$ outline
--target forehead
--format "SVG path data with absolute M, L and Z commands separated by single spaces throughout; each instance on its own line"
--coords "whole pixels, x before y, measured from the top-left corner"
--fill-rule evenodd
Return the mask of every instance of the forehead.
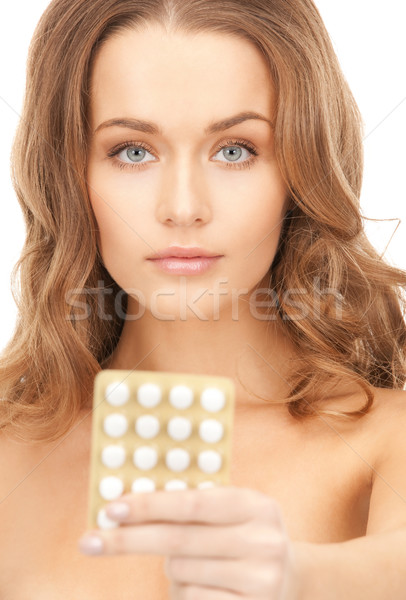
M 168 33 L 158 26 L 151 26 L 138 30 L 123 31 L 106 41 L 95 58 L 91 76 L 91 123 L 95 128 L 101 121 L 125 115 L 152 119 L 165 123 L 178 123 L 193 128 L 200 119 L 205 126 L 210 118 L 225 114 L 232 114 L 246 110 L 256 111 L 271 117 L 274 101 L 274 90 L 265 58 L 255 46 L 245 39 L 220 33 Z

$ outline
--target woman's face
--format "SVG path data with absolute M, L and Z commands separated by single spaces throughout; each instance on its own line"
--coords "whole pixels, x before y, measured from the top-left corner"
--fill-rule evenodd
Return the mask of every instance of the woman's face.
M 93 133 L 88 160 L 88 191 L 99 229 L 99 248 L 104 264 L 115 281 L 149 310 L 174 316 L 178 315 L 181 293 L 208 317 L 212 314 L 215 291 L 220 309 L 240 296 L 252 292 L 266 276 L 276 251 L 286 205 L 287 189 L 276 162 L 272 127 L 274 92 L 265 60 L 257 49 L 247 41 L 222 34 L 203 33 L 195 35 L 168 33 L 157 26 L 137 31 L 127 31 L 107 41 L 96 58 L 91 79 L 91 125 Z M 170 246 L 199 247 L 219 257 L 206 271 L 183 275 L 165 271 L 149 257 Z M 249 112 L 262 115 L 262 119 L 247 118 L 231 126 L 210 127 L 215 123 Z M 133 124 L 111 124 L 112 120 L 133 120 Z M 135 120 L 152 122 L 157 131 L 151 126 L 137 124 Z

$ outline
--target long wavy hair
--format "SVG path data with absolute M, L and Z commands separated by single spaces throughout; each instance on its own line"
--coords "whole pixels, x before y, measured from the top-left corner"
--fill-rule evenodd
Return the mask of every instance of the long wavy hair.
M 12 274 L 12 291 L 19 311 L 14 333 L 0 358 L 0 428 L 11 428 L 19 440 L 50 441 L 59 438 L 73 425 L 83 407 L 90 405 L 94 378 L 114 350 L 124 325 L 127 297 L 105 268 L 97 247 L 97 225 L 86 189 L 86 167 L 89 143 L 90 78 L 93 61 L 100 47 L 113 35 L 154 22 L 171 31 L 224 33 L 252 42 L 266 57 L 277 98 L 274 123 L 275 153 L 290 194 L 290 210 L 284 221 L 277 253 L 270 269 L 270 289 L 276 295 L 275 314 L 299 353 L 289 378 L 291 391 L 284 400 L 291 415 L 299 419 L 319 413 L 351 418 L 366 415 L 374 400 L 374 387 L 402 388 L 406 380 L 404 300 L 402 291 L 406 284 L 406 273 L 384 262 L 365 237 L 359 203 L 363 166 L 363 125 L 359 110 L 339 65 L 325 26 L 312 0 L 89 0 L 52 0 L 39 21 L 29 49 L 23 110 L 12 148 L 12 182 L 25 219 L 26 241 Z M 359 385 L 365 395 L 365 405 L 351 413 L 324 410 L 320 391 L 330 382 L 346 380 Z M 101 285 L 114 291 L 105 296 L 105 310 L 112 318 L 100 318 L 97 306 Z M 297 316 L 297 304 L 289 301 L 291 289 L 301 290 L 302 319 Z M 117 296 L 122 300 L 122 311 L 117 311 Z

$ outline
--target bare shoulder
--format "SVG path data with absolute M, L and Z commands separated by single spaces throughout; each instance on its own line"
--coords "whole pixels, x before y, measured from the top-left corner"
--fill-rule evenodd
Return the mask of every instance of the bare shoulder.
M 13 437 L 11 433 L 4 431 L 0 431 L 0 454 L 2 458 L 0 462 L 0 529 L 4 535 L 3 527 L 8 523 L 8 518 L 18 509 L 20 504 L 27 498 L 27 493 L 33 480 L 33 474 L 40 464 L 46 454 L 46 448 L 41 446 L 21 441 Z
M 375 388 L 375 406 L 372 412 L 371 427 L 369 433 L 371 440 L 375 445 L 375 453 L 373 481 L 367 530 L 367 534 L 375 534 L 406 526 L 406 480 L 404 476 L 404 465 L 406 461 L 406 391 L 402 390 L 380 389 Z
M 27 544 L 29 538 L 34 542 L 34 534 L 42 524 L 43 530 L 60 515 L 67 514 L 69 504 L 73 506 L 74 498 L 79 498 L 85 507 L 86 500 L 82 497 L 87 491 L 87 483 L 89 455 L 89 428 L 87 420 L 58 440 L 39 443 L 19 440 L 11 433 L 0 431 L 0 451 L 2 459 L 0 463 L 0 562 L 4 563 L 12 560 L 13 553 L 12 548 L 16 550 L 17 540 L 25 539 Z
M 49 480 L 55 473 L 64 472 L 68 474 L 76 463 L 87 460 L 89 450 L 90 430 L 89 412 L 85 412 L 76 426 L 59 439 L 52 441 L 37 442 L 33 441 L 22 441 L 11 432 L 0 430 L 0 455 L 2 459 L 0 463 L 0 509 L 12 509 L 19 498 L 24 502 L 28 494 L 35 491 L 42 481 Z M 12 497 L 14 501 L 10 504 L 4 500 Z
M 404 406 L 406 406 L 406 390 L 402 389 L 397 389 L 381 388 L 373 387 L 374 391 L 377 402 L 382 406 L 390 407 L 389 406 L 395 407 L 397 405 L 400 411 L 402 411 Z
M 366 535 L 376 534 L 406 526 L 406 479 L 404 475 L 404 466 L 406 462 L 406 391 L 373 387 L 374 402 L 366 414 L 360 418 L 353 420 L 335 421 L 334 432 L 355 450 L 365 465 L 365 472 L 368 477 L 370 489 Z M 335 397 L 328 405 L 329 410 L 351 412 L 361 409 L 365 405 L 366 399 L 365 394 L 360 391 Z
M 373 387 L 374 400 L 372 406 L 361 420 L 367 422 L 373 422 L 376 426 L 380 421 L 381 425 L 380 429 L 390 426 L 394 422 L 406 418 L 406 391 L 404 390 Z M 340 392 L 328 397 L 324 407 L 336 411 L 346 411 L 350 412 L 362 409 L 365 404 L 367 399 L 365 394 L 358 386 L 354 387 L 353 385 L 348 386 L 342 385 L 339 389 Z
M 374 388 L 374 403 L 371 415 L 375 425 L 381 430 L 389 434 L 397 430 L 402 430 L 405 434 L 406 420 L 406 390 L 401 390 L 378 388 Z
M 373 469 L 377 469 L 392 456 L 404 451 L 406 454 L 406 391 L 400 390 L 373 387 L 374 398 L 372 406 L 362 417 L 348 419 L 331 417 L 330 419 L 322 415 L 321 422 L 331 428 L 331 437 L 337 436 L 346 441 L 358 450 Z M 334 414 L 345 412 L 350 413 L 364 409 L 367 401 L 365 393 L 359 389 L 350 388 L 352 393 L 338 394 L 327 401 L 323 407 Z
M 0 502 L 5 493 L 13 482 L 18 479 L 26 469 L 31 461 L 35 453 L 31 445 L 18 440 L 7 431 L 2 430 L 0 433 L 0 454 L 2 458 L 0 462 Z
M 380 438 L 383 442 L 380 448 L 381 455 L 384 456 L 386 453 L 391 452 L 391 448 L 400 443 L 406 447 L 406 390 L 399 390 L 378 388 L 374 388 L 375 397 L 373 410 L 371 412 L 371 423 L 376 436 Z
M 379 466 L 385 458 L 387 456 L 395 452 L 395 447 L 400 444 L 406 448 L 406 391 L 402 390 L 379 388 L 373 387 L 374 397 L 373 405 L 369 410 L 358 422 L 355 428 L 360 432 L 370 452 L 370 456 L 375 467 Z M 352 409 L 359 408 L 365 403 L 366 399 L 364 395 L 359 395 Z
M 27 444 L 18 441 L 3 430 L 0 433 L 0 453 L 1 457 L 0 464 L 0 561 L 3 567 L 0 573 L 0 590 L 8 589 L 7 582 L 14 568 L 14 561 L 16 554 L 16 542 L 19 538 L 21 525 L 25 515 L 29 512 L 32 502 L 32 481 L 30 475 L 38 461 L 37 452 Z

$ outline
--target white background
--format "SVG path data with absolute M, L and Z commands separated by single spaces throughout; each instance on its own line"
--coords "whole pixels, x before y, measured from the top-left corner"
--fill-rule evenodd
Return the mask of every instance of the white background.
M 406 37 L 404 33 L 406 22 L 406 4 L 400 0 L 326 0 L 315 0 L 327 27 L 344 72 L 361 110 L 365 125 L 365 170 L 361 202 L 364 216 L 376 219 L 398 219 L 402 221 L 385 254 L 390 262 L 406 269 L 406 188 L 405 184 L 406 150 Z M 10 149 L 21 109 L 25 80 L 25 65 L 28 47 L 36 25 L 49 0 L 25 0 L 18 2 L 8 2 L 3 6 L 0 33 L 1 78 L 0 83 L 0 293 L 0 349 L 4 347 L 14 328 L 16 309 L 10 290 L 11 269 L 19 256 L 24 240 L 24 227 L 19 206 L 10 181 L 9 166 Z M 367 227 L 371 240 L 380 252 L 384 251 L 397 224 L 396 220 L 367 223 Z

